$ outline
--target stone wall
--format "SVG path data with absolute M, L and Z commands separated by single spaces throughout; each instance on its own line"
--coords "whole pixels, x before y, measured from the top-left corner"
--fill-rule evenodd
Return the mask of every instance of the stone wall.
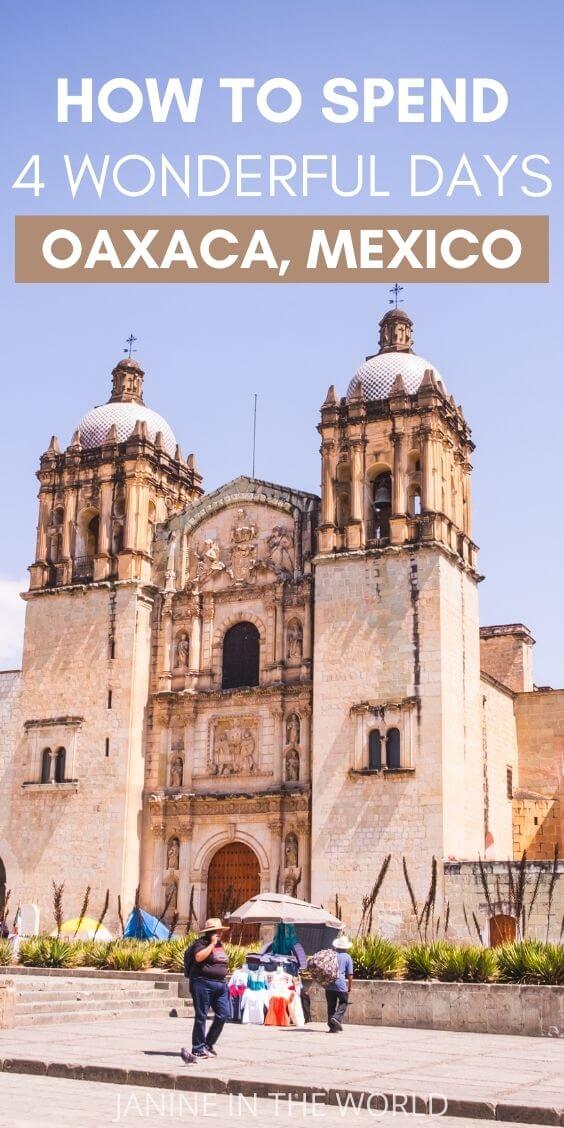
M 532 648 L 534 641 L 527 627 L 522 624 L 495 625 L 480 628 L 480 663 L 483 671 L 516 693 L 527 692 L 533 689 L 532 670 Z
M 444 867 L 444 881 L 445 895 L 450 907 L 449 935 L 451 939 L 477 943 L 478 939 L 472 917 L 475 912 L 483 942 L 490 944 L 490 910 L 480 874 L 478 862 L 445 862 Z M 552 862 L 527 862 L 524 902 L 526 919 L 525 936 L 559 943 L 564 911 L 564 861 L 558 863 L 553 891 L 549 930 L 547 938 L 548 900 L 552 869 Z M 484 865 L 490 900 L 494 915 L 513 916 L 507 861 L 486 861 Z M 517 882 L 517 863 L 512 864 L 514 886 Z M 464 920 L 464 908 L 469 924 L 470 932 Z M 535 896 L 532 911 L 528 913 Z
M 6 890 L 13 889 L 10 899 L 10 908 L 14 907 L 16 892 L 14 888 L 14 865 L 13 844 L 9 833 L 10 817 L 10 803 L 15 752 L 18 738 L 18 705 L 21 682 L 21 670 L 0 671 L 0 786 L 2 797 L 0 805 L 0 856 L 6 872 Z
M 472 580 L 442 554 L 431 549 L 410 553 L 405 550 L 317 559 L 316 572 L 312 786 L 312 899 L 333 909 L 337 893 L 349 928 L 357 923 L 363 896 L 370 892 L 387 852 L 393 857 L 378 903 L 382 929 L 392 936 L 409 928 L 409 899 L 402 871 L 402 854 L 406 854 L 416 894 L 423 904 L 428 889 L 433 855 L 440 860 L 449 853 L 477 855 L 483 841 L 482 777 L 476 588 Z M 386 727 L 388 715 L 398 717 L 405 743 L 401 771 L 366 772 L 368 727 Z
M 514 811 L 515 831 L 515 855 L 519 857 L 525 848 L 530 859 L 550 859 L 556 846 L 561 857 L 564 852 L 564 790 L 563 779 L 564 757 L 564 690 L 546 690 L 517 695 L 515 706 L 519 752 L 519 789 L 515 797 Z
M 353 985 L 345 1022 L 366 1025 L 418 1028 L 498 1034 L 557 1037 L 564 1035 L 564 987 L 503 984 L 475 984 L 432 982 L 380 981 L 357 981 Z M 313 1021 L 326 1021 L 325 993 L 316 984 L 311 989 Z
M 110 928 L 117 926 L 116 895 L 121 894 L 125 913 L 131 906 L 138 881 L 141 796 L 143 781 L 142 739 L 148 684 L 150 625 L 150 605 L 136 585 L 124 583 L 112 588 L 108 585 L 63 589 L 32 596 L 28 601 L 22 675 L 11 796 L 5 831 L 11 850 L 8 879 L 16 901 L 33 902 L 41 909 L 41 929 L 52 927 L 52 881 L 65 882 L 64 906 L 67 917 L 78 914 L 86 885 L 91 885 L 90 914 L 100 912 L 108 888 L 112 904 L 106 921 Z M 41 784 L 43 749 L 66 748 L 65 782 Z
M 514 694 L 484 675 L 481 682 L 482 696 L 482 748 L 484 780 L 486 785 L 484 791 L 484 823 L 486 831 L 484 848 L 478 852 L 489 859 L 498 858 L 504 860 L 513 856 L 513 817 L 512 794 L 518 783 L 518 759 L 517 736 L 514 706 Z

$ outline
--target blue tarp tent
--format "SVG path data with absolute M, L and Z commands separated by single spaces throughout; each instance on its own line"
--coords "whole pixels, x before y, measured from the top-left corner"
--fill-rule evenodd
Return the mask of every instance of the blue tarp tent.
M 169 939 L 170 932 L 167 926 L 149 913 L 142 909 L 138 908 L 132 910 L 127 920 L 124 931 L 124 937 L 147 940 L 154 939 Z

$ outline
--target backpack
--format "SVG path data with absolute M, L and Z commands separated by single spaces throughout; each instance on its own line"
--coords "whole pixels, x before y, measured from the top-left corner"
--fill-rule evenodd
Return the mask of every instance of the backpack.
M 338 975 L 339 967 L 337 955 L 335 951 L 329 949 L 322 950 L 309 957 L 307 961 L 307 968 L 311 976 L 316 982 L 325 987 L 334 982 Z
M 197 941 L 196 939 L 184 952 L 184 975 L 189 978 L 195 965 L 195 949 Z

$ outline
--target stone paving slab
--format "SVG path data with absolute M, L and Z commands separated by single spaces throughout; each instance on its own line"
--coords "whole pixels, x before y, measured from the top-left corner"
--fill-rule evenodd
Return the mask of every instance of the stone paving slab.
M 397 1116 L 386 1114 L 375 1119 L 370 1110 L 323 1105 L 312 1106 L 262 1098 L 253 1101 L 241 1096 L 181 1092 L 155 1088 L 129 1087 L 84 1081 L 80 1084 L 64 1079 L 2 1074 L 0 1078 L 0 1125 L 12 1128 L 108 1128 L 112 1125 L 139 1128 L 145 1123 L 155 1126 L 185 1125 L 194 1128 L 207 1124 L 212 1128 L 234 1128 L 238 1126 L 262 1128 L 300 1128 L 335 1128 L 349 1124 L 364 1128 L 378 1124 L 383 1128 L 398 1128 Z M 433 1117 L 425 1118 L 423 1128 L 479 1128 L 481 1122 L 466 1118 Z M 421 1124 L 421 1117 L 401 1119 L 400 1125 L 414 1128 Z
M 179 1056 L 180 1041 L 189 1038 L 192 1024 L 173 1019 L 157 1019 L 147 1022 L 121 1019 L 119 1023 L 71 1023 L 49 1028 L 33 1027 L 0 1031 L 1 1083 L 7 1074 L 38 1073 L 95 1082 L 221 1093 L 256 1093 L 262 1097 L 275 1090 L 300 1094 L 323 1093 L 334 1105 L 338 1093 L 416 1095 L 420 1111 L 433 1111 L 429 1103 L 432 1094 L 445 1095 L 448 1115 L 478 1119 L 494 1119 L 558 1125 L 564 1124 L 564 1047 L 563 1040 L 348 1025 L 342 1035 L 330 1035 L 320 1024 L 288 1029 L 227 1025 L 218 1046 L 220 1057 L 185 1067 Z

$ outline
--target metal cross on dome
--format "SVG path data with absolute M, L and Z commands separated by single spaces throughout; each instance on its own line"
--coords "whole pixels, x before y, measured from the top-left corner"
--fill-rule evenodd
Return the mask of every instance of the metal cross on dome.
M 400 284 L 396 282 L 388 291 L 394 295 L 389 301 L 389 304 L 395 305 L 396 310 L 399 304 L 404 300 L 399 296 L 401 292 L 403 292 L 404 287 Z
M 126 348 L 124 349 L 124 353 L 127 353 L 129 358 L 131 358 L 132 353 L 138 351 L 132 347 L 137 340 L 137 338 L 131 333 L 129 337 L 126 340 Z

